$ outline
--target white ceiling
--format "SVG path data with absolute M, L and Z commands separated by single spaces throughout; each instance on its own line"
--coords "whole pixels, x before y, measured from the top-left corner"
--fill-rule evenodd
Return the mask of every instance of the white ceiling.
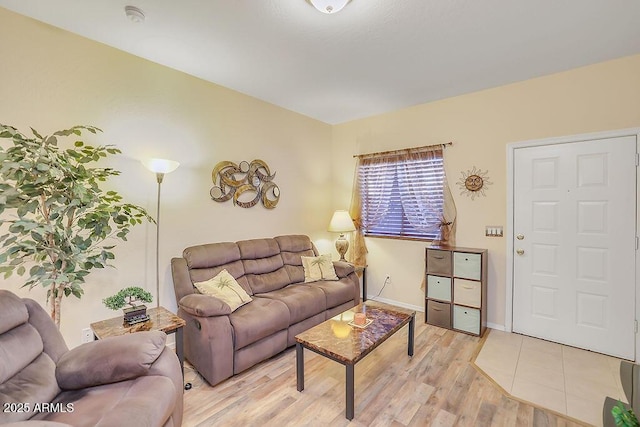
M 335 124 L 474 91 L 489 88 L 628 55 L 640 53 L 640 0 L 352 0 L 341 12 L 331 15 L 320 13 L 304 0 L 0 0 L 0 6 L 153 61 L 331 124 Z M 134 24 L 125 17 L 124 8 L 128 4 L 141 8 L 147 17 L 144 23 Z

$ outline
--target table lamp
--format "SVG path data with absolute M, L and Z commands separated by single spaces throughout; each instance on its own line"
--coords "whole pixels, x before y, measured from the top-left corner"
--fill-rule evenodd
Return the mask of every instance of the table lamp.
M 328 229 L 329 232 L 336 232 L 341 234 L 335 242 L 336 249 L 340 256 L 340 261 L 346 261 L 345 256 L 349 246 L 349 242 L 345 237 L 344 233 L 347 232 L 355 231 L 356 229 L 350 216 L 346 210 L 336 210 L 331 219 Z

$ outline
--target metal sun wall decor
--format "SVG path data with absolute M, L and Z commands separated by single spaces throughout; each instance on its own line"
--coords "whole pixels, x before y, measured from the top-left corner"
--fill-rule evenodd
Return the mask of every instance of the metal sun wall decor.
M 472 170 L 462 171 L 462 175 L 461 180 L 456 183 L 461 189 L 460 195 L 466 194 L 466 195 L 471 197 L 472 202 L 475 197 L 486 196 L 485 192 L 486 186 L 494 184 L 489 181 L 488 170 L 484 171 L 473 166 Z
M 214 168 L 212 172 L 212 180 L 214 185 L 210 191 L 210 195 L 213 200 L 219 202 L 224 202 L 232 199 L 235 205 L 244 208 L 254 207 L 260 200 L 265 208 L 272 209 L 277 205 L 280 195 L 279 187 L 272 181 L 276 173 L 271 174 L 269 167 L 264 161 L 257 159 L 250 162 L 243 161 L 238 164 L 230 161 L 221 161 Z M 251 200 L 246 197 L 252 193 L 256 194 Z

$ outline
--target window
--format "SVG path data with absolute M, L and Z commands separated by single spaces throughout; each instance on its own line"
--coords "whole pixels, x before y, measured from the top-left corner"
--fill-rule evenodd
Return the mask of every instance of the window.
M 442 148 L 413 152 L 406 152 L 366 156 L 361 157 L 357 172 L 358 186 L 360 194 L 362 232 L 367 236 L 401 237 L 433 240 L 438 237 L 443 216 L 444 202 L 443 186 L 445 178 Z

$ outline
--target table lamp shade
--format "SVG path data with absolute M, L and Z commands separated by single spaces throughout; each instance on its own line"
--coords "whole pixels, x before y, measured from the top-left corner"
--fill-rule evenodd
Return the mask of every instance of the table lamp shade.
M 333 215 L 328 228 L 328 231 L 333 232 L 337 232 L 341 233 L 348 232 L 356 230 L 352 220 L 349 214 L 346 210 L 336 210 Z

